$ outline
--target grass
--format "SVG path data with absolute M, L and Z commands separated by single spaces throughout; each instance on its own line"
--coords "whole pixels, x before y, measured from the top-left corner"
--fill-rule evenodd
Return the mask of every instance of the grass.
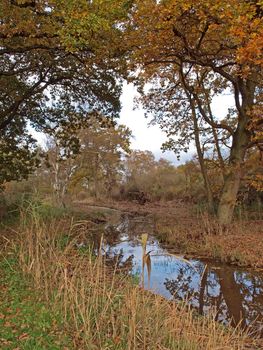
M 35 291 L 31 289 L 18 267 L 18 262 L 12 257 L 2 258 L 0 264 L 0 320 L 0 342 L 2 350 L 20 349 L 27 350 L 33 350 L 48 349 L 53 350 L 66 349 L 70 349 L 70 342 L 63 332 L 63 326 L 62 319 L 58 313 L 51 313 L 47 305 L 39 300 Z
M 250 349 L 254 348 L 251 340 L 237 329 L 227 328 L 215 322 L 212 317 L 199 317 L 185 305 L 179 305 L 145 291 L 134 283 L 134 279 L 119 270 L 117 264 L 107 265 L 102 254 L 94 256 L 88 248 L 83 255 L 76 247 L 76 243 L 83 234 L 90 234 L 84 221 L 75 224 L 71 221 L 65 225 L 65 220 L 54 219 L 47 221 L 31 206 L 31 212 L 26 211 L 26 218 L 22 215 L 21 224 L 16 237 L 8 243 L 1 264 L 1 278 L 3 282 L 1 310 L 2 326 L 0 331 L 4 349 L 42 349 L 133 350 L 195 350 L 244 349 L 249 343 Z

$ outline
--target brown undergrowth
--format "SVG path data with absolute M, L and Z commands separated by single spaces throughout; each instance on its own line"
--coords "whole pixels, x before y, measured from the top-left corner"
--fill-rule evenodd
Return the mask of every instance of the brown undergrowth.
M 163 216 L 158 214 L 156 218 L 156 229 L 157 235 L 161 242 L 168 245 L 180 253 L 184 253 L 189 256 L 198 256 L 204 258 L 211 258 L 222 262 L 240 266 L 244 266 L 256 268 L 263 268 L 263 221 L 258 220 L 250 221 L 234 221 L 232 225 L 226 228 L 220 227 L 215 219 L 206 215 L 192 216 L 185 214 L 181 216 L 177 215 L 173 216 L 168 214 Z
M 135 202 L 127 202 L 100 201 L 98 208 L 106 207 L 130 213 L 133 215 L 151 215 L 155 223 L 155 234 L 161 243 L 169 248 L 169 250 L 174 249 L 175 253 L 185 254 L 190 257 L 198 257 L 219 260 L 217 261 L 235 265 L 263 269 L 263 220 L 248 219 L 248 213 L 243 213 L 243 216 L 236 220 L 228 227 L 223 229 L 218 224 L 215 218 L 205 213 L 191 203 L 171 201 L 172 202 L 158 202 L 148 203 L 141 205 Z M 77 209 L 81 211 L 89 211 L 90 207 L 96 208 L 96 204 L 92 201 L 88 202 L 83 201 L 75 204 Z
M 20 227 L 17 239 L 8 244 L 13 246 L 13 254 L 17 255 L 19 263 L 17 267 L 22 270 L 25 277 L 38 292 L 49 306 L 51 313 L 60 313 L 63 318 L 65 334 L 70 336 L 76 349 L 132 349 L 136 350 L 145 349 L 190 349 L 254 349 L 253 342 L 237 329 L 227 328 L 216 323 L 212 317 L 199 317 L 185 306 L 170 302 L 161 297 L 142 290 L 128 275 L 119 271 L 116 263 L 109 267 L 105 262 L 105 257 L 100 252 L 95 256 L 88 247 L 83 250 L 77 248 L 78 234 L 83 235 L 83 226 L 86 231 L 87 226 L 84 222 L 76 224 L 72 222 L 66 226 L 64 222 L 56 220 L 49 222 L 44 222 L 33 214 L 30 221 L 26 220 L 26 224 Z M 9 247 L 8 254 L 12 253 Z

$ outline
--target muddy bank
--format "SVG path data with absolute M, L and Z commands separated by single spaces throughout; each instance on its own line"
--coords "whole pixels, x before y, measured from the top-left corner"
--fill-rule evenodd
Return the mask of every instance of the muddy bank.
M 135 211 L 122 211 L 115 208 L 107 208 L 100 206 L 87 206 L 87 210 L 90 214 L 103 215 L 105 220 L 98 232 L 96 245 L 97 249 L 101 243 L 100 239 L 103 228 L 104 240 L 103 251 L 108 257 L 112 258 L 127 269 L 140 280 L 142 273 L 142 249 L 140 239 L 142 233 L 147 233 L 149 237 L 147 247 L 151 260 L 151 272 L 149 286 L 146 268 L 144 272 L 144 287 L 171 300 L 182 301 L 187 300 L 188 305 L 202 315 L 211 315 L 215 320 L 234 326 L 240 325 L 255 336 L 263 336 L 263 298 L 263 272 L 257 269 L 236 266 L 224 263 L 207 255 L 197 257 L 199 252 L 192 256 L 181 251 L 176 246 L 158 239 L 159 235 L 157 230 L 156 217 L 153 213 L 146 212 L 142 215 Z M 188 259 L 187 263 L 184 258 Z
M 168 299 L 182 302 L 186 300 L 189 306 L 202 315 L 210 315 L 217 321 L 234 326 L 240 325 L 255 336 L 263 336 L 263 273 L 252 269 L 239 268 L 216 262 L 193 258 L 185 261 L 184 256 L 175 255 L 174 249 L 164 248 L 153 233 L 154 226 L 150 216 L 146 217 L 134 216 L 122 213 L 119 222 L 111 223 L 112 228 L 115 232 L 114 240 L 106 225 L 105 243 L 103 249 L 109 257 L 118 257 L 124 265 L 129 261 L 130 273 L 142 281 L 142 249 L 140 239 L 142 232 L 148 233 L 149 237 L 147 247 L 151 260 L 151 270 L 150 277 L 144 270 L 144 288 L 161 295 Z
M 102 204 L 98 205 L 78 202 L 74 204 L 78 210 L 102 216 L 107 222 L 112 217 L 124 214 L 130 215 L 132 217 L 147 217 L 151 218 L 154 225 L 154 234 L 163 245 L 177 253 L 183 254 L 189 257 L 198 257 L 203 259 L 214 260 L 236 266 L 251 267 L 259 269 L 263 269 L 263 221 L 258 220 L 250 221 L 235 221 L 228 229 L 223 231 L 218 225 L 216 220 L 204 214 L 198 213 L 195 207 L 187 203 L 148 203 L 142 206 L 135 203 L 127 202 Z

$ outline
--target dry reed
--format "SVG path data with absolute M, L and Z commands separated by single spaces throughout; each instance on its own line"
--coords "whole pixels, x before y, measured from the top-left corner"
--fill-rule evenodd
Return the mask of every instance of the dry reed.
M 81 228 L 71 223 L 68 234 L 71 238 L 66 246 L 61 247 L 62 232 L 65 232 L 64 223 L 56 221 L 45 223 L 36 216 L 32 215 L 31 220 L 21 227 L 19 245 L 19 261 L 24 274 L 33 281 L 34 287 L 39 289 L 50 305 L 50 312 L 61 312 L 64 318 L 65 332 L 71 335 L 75 349 L 97 349 L 158 350 L 171 349 L 194 350 L 209 349 L 213 350 L 226 349 L 244 349 L 247 342 L 246 336 L 241 334 L 238 330 L 228 329 L 218 324 L 211 318 L 198 317 L 185 306 L 183 307 L 145 291 L 134 283 L 130 277 L 118 272 L 115 264 L 112 268 L 106 266 L 103 255 L 99 253 L 95 258 L 92 253 L 81 254 L 76 247 L 76 227 Z

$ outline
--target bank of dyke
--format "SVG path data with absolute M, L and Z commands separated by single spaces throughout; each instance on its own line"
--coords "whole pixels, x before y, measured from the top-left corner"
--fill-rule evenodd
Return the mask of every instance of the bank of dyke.
M 184 254 L 188 258 L 195 257 L 206 259 L 213 259 L 217 261 L 233 265 L 263 269 L 263 220 L 235 219 L 232 225 L 226 228 L 222 229 L 214 218 L 201 212 L 191 204 L 171 202 L 165 203 L 148 203 L 142 206 L 136 203 L 126 202 L 105 202 L 95 205 L 92 203 L 79 202 L 74 205 L 78 210 L 88 213 L 100 213 L 103 217 L 107 210 L 109 215 L 113 213 L 116 209 L 122 212 L 135 216 L 144 216 L 151 217 L 154 223 L 154 234 L 163 245 L 171 249 L 176 253 Z
M 145 291 L 126 274 L 116 269 L 114 264 L 109 268 L 102 255 L 93 256 L 90 248 L 80 249 L 77 244 L 82 226 L 87 235 L 92 228 L 92 224 L 86 220 L 86 227 L 84 221 L 67 223 L 63 220 L 43 220 L 33 213 L 30 220 L 22 220 L 23 224 L 16 229 L 17 234 L 10 239 L 5 237 L 6 244 L 1 253 L 1 275 L 5 282 L 5 300 L 9 299 L 10 293 L 20 293 L 21 289 L 30 291 L 36 298 L 43 312 L 45 320 L 37 334 L 26 332 L 16 335 L 8 322 L 23 309 L 23 298 L 18 297 L 14 310 L 1 305 L 1 319 L 4 320 L 1 337 L 2 349 L 14 349 L 16 345 L 22 349 L 31 349 L 37 336 L 39 344 L 45 344 L 43 332 L 45 329 L 51 335 L 47 340 L 52 348 L 73 349 L 95 349 L 99 350 L 114 349 L 147 349 L 151 350 L 162 349 L 205 349 L 210 350 L 223 349 L 260 349 L 257 341 L 253 340 L 237 329 L 233 329 L 219 324 L 210 317 L 200 317 L 185 305 L 181 303 L 170 302 L 159 296 Z M 7 276 L 11 272 L 27 283 L 16 287 Z M 36 299 L 26 298 L 29 308 L 39 315 L 38 306 L 34 307 Z M 30 326 L 30 317 L 22 321 L 26 330 Z M 50 314 L 55 323 L 49 323 Z

